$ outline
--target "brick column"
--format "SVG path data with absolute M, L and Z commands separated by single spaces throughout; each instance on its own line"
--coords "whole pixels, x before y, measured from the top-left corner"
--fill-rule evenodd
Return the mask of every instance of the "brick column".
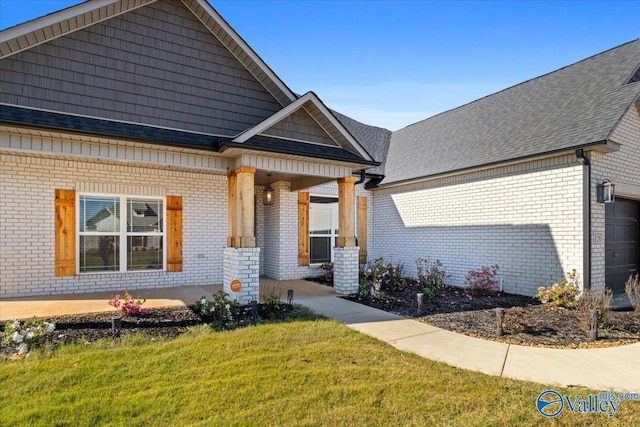
M 251 300 L 259 301 L 259 258 L 260 248 L 240 248 L 226 247 L 223 252 L 223 288 L 225 292 L 242 304 L 248 304 Z M 230 283 L 237 278 L 241 283 L 241 289 L 237 292 L 232 292 Z
M 347 247 L 338 247 L 334 248 L 334 289 L 336 293 L 348 295 L 357 293 L 359 285 L 359 246 L 349 246 Z
M 259 301 L 259 258 L 260 248 L 256 247 L 254 223 L 254 210 L 255 196 L 254 181 L 255 167 L 240 166 L 228 173 L 228 212 L 229 234 L 227 245 L 223 252 L 223 290 L 242 304 L 247 304 L 253 300 Z M 241 282 L 241 289 L 237 292 L 231 291 L 231 282 L 237 279 Z

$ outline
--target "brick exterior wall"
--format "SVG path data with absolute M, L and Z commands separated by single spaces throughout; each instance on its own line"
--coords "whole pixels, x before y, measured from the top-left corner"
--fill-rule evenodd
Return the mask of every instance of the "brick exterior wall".
M 222 260 L 227 234 L 227 189 L 226 176 L 152 168 L 0 154 L 0 268 L 0 297 L 129 290 L 141 288 L 216 284 L 222 283 Z M 75 189 L 79 191 L 153 196 L 178 195 L 183 197 L 183 271 L 179 273 L 147 272 L 84 274 L 73 277 L 54 277 L 54 189 Z
M 359 284 L 359 247 L 355 246 L 356 247 L 340 247 L 334 248 L 334 288 L 337 293 L 342 294 L 354 294 L 358 292 Z
M 264 224 L 264 230 L 258 233 L 264 235 L 264 243 L 262 255 L 264 262 L 263 274 L 271 278 L 279 280 L 302 278 L 322 275 L 323 272 L 318 265 L 303 267 L 298 266 L 298 239 L 297 235 L 298 219 L 298 198 L 297 191 L 290 191 L 290 182 L 281 181 L 271 184 L 275 191 L 275 201 L 273 206 L 264 206 L 263 213 L 264 219 L 258 218 L 258 224 Z M 331 182 L 326 184 L 315 186 L 302 191 L 308 192 L 312 195 L 334 197 L 338 197 L 337 182 Z M 371 228 L 373 224 L 372 216 L 373 212 L 373 199 L 371 193 L 363 188 L 363 184 L 358 184 L 356 188 L 356 196 L 368 196 L 368 228 L 369 232 L 368 251 L 372 250 L 371 239 Z
M 627 112 L 612 134 L 611 139 L 620 144 L 620 151 L 605 154 L 599 153 L 590 153 L 592 166 L 592 286 L 594 290 L 601 289 L 605 287 L 605 205 L 597 202 L 597 185 L 602 183 L 603 179 L 608 179 L 615 184 L 616 197 L 625 198 L 635 200 L 640 200 L 640 100 Z
M 223 272 L 223 287 L 224 291 L 241 304 L 247 304 L 252 301 L 260 301 L 259 276 L 259 260 L 260 248 L 238 248 L 228 247 L 224 249 Z M 231 288 L 230 283 L 237 278 L 241 283 L 241 288 L 238 292 L 234 292 Z
M 573 268 L 581 272 L 583 255 L 583 206 L 582 201 L 583 169 L 573 154 L 530 162 L 374 191 L 374 222 L 371 230 L 373 250 L 369 257 L 384 257 L 385 261 L 402 262 L 406 272 L 415 274 L 415 259 L 420 258 L 439 259 L 450 276 L 447 283 L 462 284 L 467 271 L 484 265 L 498 264 L 505 291 L 533 295 L 539 285 L 551 284 Z

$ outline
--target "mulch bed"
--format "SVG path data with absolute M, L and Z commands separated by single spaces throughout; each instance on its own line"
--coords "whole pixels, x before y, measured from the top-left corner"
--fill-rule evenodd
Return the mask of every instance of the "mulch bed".
M 640 313 L 629 311 L 611 312 L 605 329 L 600 329 L 597 341 L 590 341 L 588 335 L 588 323 L 577 310 L 555 309 L 541 305 L 535 298 L 505 293 L 494 296 L 467 297 L 460 287 L 445 286 L 432 296 L 424 297 L 422 312 L 417 312 L 417 292 L 421 292 L 417 286 L 409 284 L 405 289 L 395 292 L 387 292 L 380 298 L 369 298 L 358 296 L 346 297 L 347 299 L 406 317 L 411 318 L 448 330 L 476 337 L 521 345 L 566 348 L 584 348 L 616 346 L 640 341 Z M 497 322 L 496 307 L 506 308 L 505 323 L 509 326 L 519 326 L 522 330 L 513 329 L 505 331 L 502 337 L 496 337 Z

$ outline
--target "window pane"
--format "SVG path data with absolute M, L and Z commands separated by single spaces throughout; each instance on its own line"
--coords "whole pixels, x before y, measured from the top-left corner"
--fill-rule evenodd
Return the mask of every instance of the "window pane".
M 313 237 L 313 235 L 310 239 L 310 263 L 318 263 L 331 262 L 331 237 Z
M 119 240 L 117 236 L 80 236 L 80 272 L 119 271 Z
M 331 205 L 311 205 L 310 208 L 310 215 L 309 224 L 310 234 L 331 234 Z
M 145 232 L 163 232 L 163 201 L 159 199 L 130 198 L 127 201 L 128 208 L 127 227 L 128 232 L 144 233 Z
M 127 270 L 141 270 L 145 269 L 156 270 L 163 268 L 163 245 L 161 236 L 129 236 L 127 239 L 128 243 L 127 248 Z
M 80 232 L 119 232 L 120 211 L 119 198 L 115 197 L 85 196 L 80 196 L 79 200 L 80 220 Z

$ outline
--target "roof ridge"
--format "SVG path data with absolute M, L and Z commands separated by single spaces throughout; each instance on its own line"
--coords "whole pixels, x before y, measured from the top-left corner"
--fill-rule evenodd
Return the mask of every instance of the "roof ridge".
M 559 68 L 541 75 L 531 78 L 495 92 L 476 99 L 464 104 L 441 112 L 414 123 L 408 125 L 391 133 L 395 133 L 422 123 L 448 113 L 458 110 L 485 99 L 504 92 L 514 88 L 558 72 L 581 63 L 622 47 L 640 41 L 640 38 L 637 38 L 606 50 L 595 54 Z

